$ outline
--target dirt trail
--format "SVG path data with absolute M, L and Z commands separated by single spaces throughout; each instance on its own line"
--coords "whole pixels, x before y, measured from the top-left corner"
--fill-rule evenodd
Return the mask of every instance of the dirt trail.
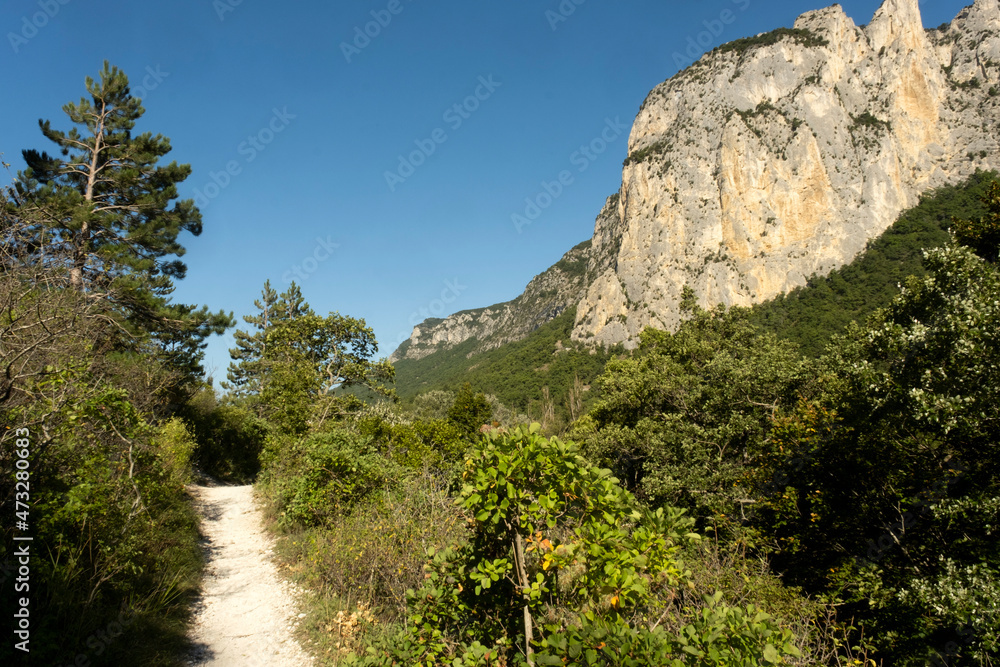
M 292 637 L 299 617 L 295 602 L 295 589 L 280 577 L 271 559 L 272 541 L 263 528 L 261 512 L 254 501 L 252 486 L 189 486 L 202 520 L 202 530 L 207 539 L 208 561 L 201 599 L 195 611 L 195 622 L 191 635 L 194 647 L 187 660 L 190 665 L 211 665 L 217 667 L 301 667 L 315 664 Z

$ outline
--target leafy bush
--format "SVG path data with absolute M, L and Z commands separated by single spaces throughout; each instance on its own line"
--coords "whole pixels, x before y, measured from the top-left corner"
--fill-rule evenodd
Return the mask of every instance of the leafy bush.
M 1000 600 L 990 591 L 1000 575 L 996 530 L 1000 491 L 998 414 L 1000 378 L 1000 340 L 995 323 L 1000 315 L 1000 272 L 967 248 L 951 246 L 927 253 L 928 277 L 910 280 L 890 307 L 874 316 L 865 327 L 853 327 L 831 350 L 828 366 L 840 376 L 817 405 L 806 404 L 781 420 L 770 443 L 772 454 L 794 473 L 781 480 L 781 492 L 767 498 L 755 520 L 774 540 L 773 563 L 787 578 L 810 592 L 843 596 L 842 610 L 858 619 L 889 664 L 920 665 L 933 656 L 927 651 L 961 639 L 951 657 L 963 664 L 982 664 L 997 657 L 995 608 Z
M 260 472 L 263 449 L 271 430 L 268 423 L 240 405 L 232 404 L 216 405 L 211 389 L 195 397 L 184 412 L 198 443 L 193 455 L 193 461 L 202 471 L 223 481 L 237 483 L 251 482 Z
M 375 495 L 356 506 L 352 512 L 333 525 L 293 532 L 280 538 L 278 551 L 298 581 L 317 593 L 304 623 L 322 651 L 347 652 L 349 647 L 359 648 L 365 642 L 406 620 L 406 591 L 421 586 L 424 578 L 425 553 L 428 548 L 441 548 L 463 536 L 465 529 L 464 513 L 452 501 L 442 480 L 425 473 L 402 479 L 395 488 Z
M 493 415 L 493 408 L 482 393 L 475 393 L 469 383 L 464 383 L 456 394 L 454 402 L 448 412 L 448 421 L 456 425 L 467 437 L 472 438 L 477 434 L 482 426 L 491 422 Z
M 969 247 L 981 257 L 996 264 L 1000 250 L 1000 182 L 993 181 L 982 198 L 983 203 L 989 207 L 989 211 L 984 215 L 972 220 L 953 218 L 952 228 L 957 242 Z
M 537 423 L 528 430 L 517 429 L 509 434 L 491 434 L 468 463 L 460 503 L 472 517 L 470 538 L 442 551 L 431 550 L 422 587 L 408 595 L 411 613 L 409 629 L 347 662 L 364 665 L 423 664 L 485 665 L 524 664 L 524 654 L 533 650 L 535 664 L 684 664 L 681 655 L 702 655 L 741 665 L 778 664 L 782 655 L 796 655 L 788 630 L 779 631 L 765 615 L 721 607 L 692 621 L 680 638 L 655 630 L 657 611 L 650 606 L 657 592 L 679 587 L 688 575 L 677 558 L 681 543 L 698 537 L 683 532 L 692 522 L 673 509 L 642 512 L 632 496 L 619 487 L 608 471 L 593 467 L 581 456 L 576 445 L 540 437 Z M 733 628 L 733 634 L 720 637 L 719 628 Z
M 446 418 L 448 411 L 454 403 L 455 399 L 455 392 L 440 390 L 432 390 L 418 395 L 413 398 L 411 411 L 416 418 L 427 421 Z
M 187 483 L 191 477 L 191 458 L 197 446 L 196 442 L 182 419 L 177 416 L 160 425 L 154 439 L 160 453 L 160 457 L 173 480 L 182 483 Z
M 301 439 L 275 438 L 269 441 L 266 456 L 270 462 L 265 481 L 280 523 L 284 527 L 329 525 L 335 520 L 347 515 L 354 506 L 381 490 L 391 488 L 402 476 L 398 466 L 377 451 L 370 439 L 344 429 L 339 428 L 327 432 L 312 434 Z
M 640 346 L 634 357 L 610 362 L 599 382 L 603 395 L 590 414 L 595 429 L 586 439 L 586 452 L 615 471 L 625 484 L 654 506 L 662 503 L 688 508 L 702 521 L 714 516 L 739 514 L 740 501 L 746 498 L 747 489 L 741 484 L 747 462 L 754 457 L 769 432 L 772 415 L 784 406 L 794 405 L 799 394 L 814 392 L 815 372 L 790 343 L 760 332 L 749 320 L 747 310 L 719 307 L 711 311 L 700 310 L 690 299 L 684 305 L 691 317 L 674 334 L 649 328 L 642 333 Z
M 171 423 L 159 431 L 150 427 L 122 389 L 105 386 L 82 370 L 53 369 L 48 377 L 33 388 L 44 399 L 2 414 L 8 430 L 0 431 L 0 463 L 5 470 L 13 470 L 13 435 L 23 425 L 30 425 L 30 470 L 32 549 L 31 595 L 32 607 L 31 656 L 41 664 L 70 664 L 78 654 L 89 655 L 91 665 L 144 664 L 167 665 L 184 642 L 185 618 L 202 569 L 196 519 L 183 489 L 184 459 L 191 445 L 180 424 Z M 115 623 L 128 622 L 131 640 L 109 641 L 97 655 L 90 637 Z M 4 475 L 2 497 L 14 498 L 13 475 Z M 4 586 L 4 598 L 14 595 L 12 586 Z M 12 642 L 6 642 L 0 656 L 12 649 Z M 163 448 L 163 435 L 174 444 Z M 54 397 L 59 397 L 58 409 L 52 410 Z

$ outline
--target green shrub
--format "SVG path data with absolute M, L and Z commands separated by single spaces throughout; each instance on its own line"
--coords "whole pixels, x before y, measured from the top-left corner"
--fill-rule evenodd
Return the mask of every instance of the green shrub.
M 442 480 L 426 472 L 404 479 L 391 491 L 378 493 L 356 506 L 352 512 L 333 525 L 294 532 L 281 537 L 277 551 L 300 583 L 316 593 L 309 604 L 304 625 L 321 652 L 346 652 L 349 647 L 358 648 L 406 620 L 406 591 L 421 586 L 424 576 L 425 551 L 429 548 L 442 548 L 464 536 L 466 522 L 463 513 L 452 501 Z
M 338 429 L 327 432 L 313 434 L 297 440 L 286 438 L 272 440 L 268 444 L 267 458 L 270 462 L 266 483 L 279 523 L 284 527 L 329 525 L 335 520 L 348 514 L 353 507 L 380 490 L 391 488 L 402 476 L 398 465 L 378 452 L 370 439 L 344 429 Z
M 188 407 L 185 415 L 194 432 L 197 446 L 193 454 L 193 461 L 203 472 L 226 482 L 245 483 L 252 481 L 260 471 L 263 448 L 271 429 L 266 421 L 258 417 L 245 407 L 232 404 L 214 405 L 213 401 Z
M 122 389 L 105 386 L 84 371 L 55 370 L 35 388 L 43 398 L 61 397 L 62 403 L 54 412 L 46 399 L 4 414 L 5 425 L 16 425 L 1 432 L 0 463 L 5 470 L 14 469 L 6 437 L 13 437 L 17 425 L 44 423 L 45 429 L 30 427 L 32 564 L 31 579 L 31 656 L 35 664 L 73 664 L 80 653 L 88 657 L 90 665 L 168 665 L 185 643 L 185 624 L 201 570 L 197 522 L 181 482 L 190 445 L 179 422 L 158 430 L 151 428 Z M 5 475 L 0 490 L 13 496 L 12 476 Z M 128 631 L 108 638 L 108 628 L 126 624 Z M 99 631 L 106 634 L 98 654 L 94 638 Z M 165 450 L 162 445 L 165 433 L 173 444 Z M 5 604 L 13 586 L 5 586 L 3 594 Z M 6 641 L 0 661 L 13 644 Z
M 785 39 L 790 39 L 806 47 L 817 47 L 826 46 L 830 43 L 825 39 L 806 29 L 793 29 L 783 27 L 757 36 L 738 39 L 719 46 L 713 52 L 722 54 L 734 52 L 742 56 L 746 52 L 752 49 L 773 45 Z
M 660 664 L 683 665 L 682 655 L 698 655 L 702 664 L 752 665 L 779 664 L 784 656 L 798 654 L 787 630 L 779 630 L 765 613 L 720 605 L 721 595 L 713 597 L 702 615 L 692 618 L 678 637 L 656 629 L 660 610 L 651 607 L 658 593 L 678 589 L 689 575 L 677 558 L 681 544 L 698 536 L 683 534 L 692 522 L 673 509 L 644 512 L 608 472 L 588 464 L 575 444 L 541 437 L 537 423 L 528 430 L 516 429 L 508 434 L 490 434 L 469 461 L 459 502 L 471 516 L 469 538 L 443 550 L 430 550 L 422 587 L 409 594 L 410 628 L 348 660 L 349 665 L 425 664 L 474 665 L 524 664 L 525 653 L 532 651 L 537 665 Z
M 447 419 L 454 424 L 469 438 L 474 438 L 482 426 L 491 422 L 493 415 L 493 410 L 483 393 L 474 393 L 470 383 L 464 383 L 457 392 L 454 402 L 448 412 Z
M 191 467 L 191 458 L 197 446 L 196 441 L 181 418 L 175 417 L 161 424 L 154 437 L 154 442 L 158 449 L 160 457 L 173 480 L 182 483 L 190 482 L 192 472 Z

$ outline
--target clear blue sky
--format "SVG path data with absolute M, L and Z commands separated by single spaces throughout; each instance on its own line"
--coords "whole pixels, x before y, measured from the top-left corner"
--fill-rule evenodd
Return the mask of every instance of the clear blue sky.
M 266 279 L 282 290 L 298 265 L 304 295 L 317 312 L 336 311 L 368 320 L 387 356 L 408 335 L 415 320 L 509 300 L 574 244 L 591 237 L 594 219 L 606 196 L 618 190 L 630 126 L 648 90 L 679 71 L 675 57 L 700 39 L 699 53 L 729 40 L 791 25 L 798 14 L 823 5 L 819 0 L 701 0 L 697 2 L 568 0 L 501 2 L 402 0 L 266 2 L 262 0 L 174 0 L 158 3 L 117 0 L 6 0 L 0 7 L 0 59 L 5 102 L 0 113 L 0 153 L 19 170 L 22 148 L 53 149 L 36 128 L 39 117 L 68 129 L 62 105 L 83 95 L 83 78 L 96 75 L 105 59 L 125 70 L 148 110 L 138 129 L 170 136 L 174 150 L 168 158 L 193 165 L 193 175 L 181 187 L 183 197 L 203 196 L 204 233 L 197 238 L 186 235 L 188 275 L 177 287 L 175 300 L 248 314 Z M 516 229 L 511 219 L 566 169 L 574 179 L 530 225 Z M 921 5 L 928 28 L 952 19 L 967 1 L 925 0 Z M 228 336 L 211 341 L 205 367 L 223 380 L 231 341 Z M 601 154 L 576 152 L 602 135 L 608 119 L 620 119 L 626 129 Z M 869 22 L 879 0 L 848 0 L 841 3 L 858 24 Z M 730 24 L 718 22 L 724 9 L 734 12 Z M 355 38 L 366 28 L 375 37 Z

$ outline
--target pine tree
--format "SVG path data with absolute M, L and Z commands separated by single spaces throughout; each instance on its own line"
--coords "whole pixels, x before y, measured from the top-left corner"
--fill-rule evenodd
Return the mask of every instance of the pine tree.
M 454 402 L 447 414 L 447 419 L 458 426 L 467 437 L 474 438 L 482 426 L 490 422 L 493 417 L 493 411 L 484 394 L 474 392 L 470 383 L 466 382 L 457 391 Z
M 265 284 L 260 298 L 253 303 L 259 314 L 243 316 L 244 321 L 252 327 L 247 331 L 237 330 L 234 335 L 236 347 L 229 350 L 232 359 L 227 372 L 228 383 L 224 383 L 223 387 L 230 390 L 237 396 L 255 396 L 260 394 L 265 374 L 265 356 L 267 352 L 267 336 L 273 326 L 278 323 L 313 313 L 301 293 L 300 287 L 293 281 L 286 291 L 280 294 L 273 288 L 269 280 Z
M 183 279 L 187 268 L 178 258 L 186 252 L 177 239 L 182 230 L 199 236 L 202 229 L 201 215 L 192 200 L 177 201 L 177 185 L 191 175 L 190 165 L 157 164 L 172 149 L 168 138 L 147 132 L 133 137 L 133 128 L 145 111 L 139 98 L 131 97 L 127 75 L 105 62 L 98 79 L 86 78 L 88 97 L 62 107 L 75 126 L 67 132 L 54 129 L 49 120 L 38 121 L 43 135 L 60 147 L 60 158 L 34 150 L 22 151 L 27 166 L 4 201 L 6 214 L 19 222 L 15 237 L 4 240 L 21 261 L 44 267 L 52 276 L 61 276 L 66 286 L 108 306 L 108 311 L 132 334 L 133 344 L 154 340 L 159 354 L 188 380 L 202 373 L 200 363 L 207 336 L 221 333 L 233 324 L 232 315 L 170 302 L 174 279 Z
M 157 164 L 171 149 L 169 138 L 147 132 L 133 137 L 133 129 L 144 112 L 140 99 L 131 97 L 127 75 L 106 62 L 97 80 L 86 78 L 88 96 L 62 107 L 75 126 L 67 132 L 55 129 L 47 119 L 38 121 L 43 135 L 59 147 L 61 158 L 34 150 L 22 151 L 28 169 L 19 175 L 18 195 L 25 212 L 41 212 L 24 245 L 50 264 L 61 265 L 72 288 L 111 300 L 132 318 L 146 319 L 163 314 L 174 278 L 183 278 L 187 268 L 178 258 L 186 251 L 176 238 L 183 230 L 198 236 L 202 230 L 201 215 L 191 199 L 170 203 L 178 197 L 177 185 L 191 175 L 190 165 Z

